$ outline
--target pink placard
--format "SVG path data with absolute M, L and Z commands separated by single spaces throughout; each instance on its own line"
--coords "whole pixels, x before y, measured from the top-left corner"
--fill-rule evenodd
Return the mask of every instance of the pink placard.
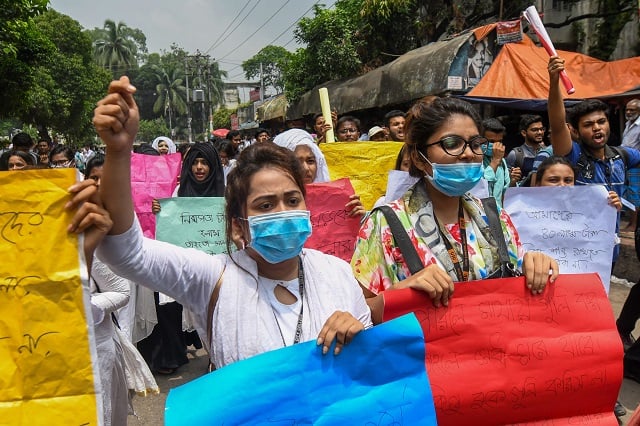
M 616 329 L 611 307 L 598 274 L 569 274 L 560 276 L 554 284 L 548 285 L 543 294 L 534 296 L 525 286 L 524 277 L 469 282 L 457 285 L 448 307 L 436 309 L 425 293 L 409 289 L 384 292 L 384 321 L 409 312 L 415 312 L 425 335 L 427 371 L 433 394 L 438 422 L 441 426 L 471 424 L 617 425 L 613 410 L 622 380 L 622 345 Z
M 181 153 L 156 156 L 132 153 L 131 162 L 131 183 L 134 208 L 142 228 L 144 235 L 150 238 L 155 238 L 156 219 L 152 211 L 152 200 L 171 197 L 177 185 L 177 180 L 181 167 Z
M 356 237 L 360 224 L 360 216 L 354 217 L 349 217 L 344 206 L 350 201 L 349 196 L 355 193 L 348 177 L 334 181 L 325 183 L 318 183 L 306 185 L 306 205 L 311 214 L 312 234 L 306 242 L 305 247 L 315 249 L 350 262 L 354 251 Z

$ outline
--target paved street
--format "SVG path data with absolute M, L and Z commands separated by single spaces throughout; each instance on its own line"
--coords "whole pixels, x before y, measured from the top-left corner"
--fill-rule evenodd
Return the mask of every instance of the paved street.
M 129 425 L 163 425 L 164 404 L 169 389 L 180 385 L 198 377 L 206 371 L 208 359 L 205 350 L 200 350 L 189 354 L 190 362 L 186 365 L 180 368 L 176 374 L 170 376 L 156 375 L 156 379 L 161 389 L 161 395 L 134 398 L 134 406 L 138 417 L 129 416 Z M 634 283 L 640 277 L 640 267 L 633 251 L 633 240 L 629 238 L 623 238 L 624 246 L 619 263 L 616 267 L 615 274 Z M 619 401 L 628 409 L 628 414 L 623 419 L 624 425 L 640 402 L 640 383 L 624 378 L 619 397 Z M 622 284 L 612 283 L 609 296 L 615 319 L 616 319 L 629 291 L 629 287 Z M 634 336 L 639 334 L 637 328 Z

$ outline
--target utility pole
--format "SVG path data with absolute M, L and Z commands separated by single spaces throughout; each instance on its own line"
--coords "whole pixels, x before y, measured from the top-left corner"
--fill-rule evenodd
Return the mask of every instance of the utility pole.
M 200 62 L 201 57 L 198 57 L 197 61 L 199 85 L 200 90 L 202 90 L 201 107 L 202 130 L 203 136 L 206 132 L 206 127 L 207 129 L 205 118 L 205 105 L 204 88 L 202 78 L 202 68 Z M 208 58 L 207 56 L 207 60 L 208 62 Z
M 208 107 L 207 109 L 209 121 L 209 131 L 207 139 L 211 137 L 211 133 L 213 132 L 213 109 L 211 91 L 212 81 L 211 68 L 211 64 L 207 59 L 207 67 L 205 71 L 205 76 L 208 95 Z
M 264 91 L 263 72 L 263 65 L 261 61 L 260 63 L 260 101 L 263 102 L 264 100 Z
M 169 90 L 165 88 L 166 96 L 166 108 L 168 111 L 169 120 L 169 124 L 171 136 L 173 139 L 174 134 L 174 130 L 172 126 L 172 119 L 171 102 L 169 96 Z
M 198 131 L 201 127 L 204 135 L 207 131 L 206 110 L 207 112 L 207 99 L 205 95 L 205 90 L 209 90 L 208 88 L 207 79 L 210 55 L 202 55 L 198 49 L 194 55 L 189 55 L 185 57 L 185 70 L 187 84 L 187 99 L 191 96 L 191 103 L 200 103 L 202 125 L 197 127 Z M 189 142 L 192 143 L 192 119 L 189 112 L 188 124 L 189 132 Z M 189 94 L 190 90 L 188 84 L 188 80 L 189 74 L 192 78 L 192 85 L 193 93 Z M 205 135 L 205 140 L 207 139 Z
M 189 145 L 192 141 L 191 117 L 191 111 L 190 113 L 191 107 L 190 97 L 189 80 L 189 75 L 190 71 L 188 61 L 188 55 L 185 59 L 185 68 L 186 90 L 187 116 L 188 138 Z

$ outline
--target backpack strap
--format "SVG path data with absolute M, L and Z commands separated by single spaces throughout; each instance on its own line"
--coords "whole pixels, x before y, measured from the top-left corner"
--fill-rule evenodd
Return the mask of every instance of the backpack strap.
M 622 158 L 626 172 L 629 168 L 628 163 L 629 165 L 629 159 L 627 150 L 623 147 L 619 146 L 610 146 L 610 147 L 616 154 Z
M 514 167 L 522 168 L 524 159 L 524 152 L 523 147 L 519 146 L 514 148 L 513 149 L 515 153 L 515 160 Z
M 498 213 L 496 201 L 494 197 L 489 197 L 481 199 L 481 200 L 488 222 L 491 233 L 493 237 L 496 241 L 501 269 L 507 269 L 511 275 L 502 275 L 505 276 L 519 276 L 520 274 L 510 260 L 506 243 L 500 220 Z
M 581 153 L 576 162 L 575 167 L 577 172 L 577 176 L 580 176 L 586 179 L 593 179 L 595 172 L 595 166 L 591 157 L 586 153 L 584 149 L 581 149 Z M 611 146 L 605 145 L 605 157 L 607 158 L 614 159 L 621 158 L 623 162 L 624 168 L 626 173 L 628 169 L 629 160 L 628 153 L 625 148 L 617 146 Z M 614 155 L 610 156 L 613 151 Z
M 412 275 L 425 268 L 414 246 L 396 214 L 389 206 L 384 205 L 376 208 L 382 212 L 387 221 L 394 239 L 399 248 Z
M 226 262 L 223 268 L 223 270 L 215 285 L 209 300 L 207 311 L 207 333 L 209 348 L 206 349 L 209 353 L 212 342 L 212 324 L 214 308 L 217 301 L 222 283 L 222 279 L 226 268 Z M 210 358 L 209 363 L 208 372 L 215 370 L 215 367 Z

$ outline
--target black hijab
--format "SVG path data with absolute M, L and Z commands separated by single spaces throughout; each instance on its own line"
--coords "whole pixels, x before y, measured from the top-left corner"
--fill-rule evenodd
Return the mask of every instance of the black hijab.
M 205 142 L 203 143 L 197 143 L 192 146 L 184 157 L 182 167 L 178 192 L 179 197 L 224 197 L 224 176 L 222 166 L 217 152 L 211 144 Z M 209 175 L 202 182 L 198 182 L 195 177 L 192 170 L 192 166 L 197 158 L 202 158 L 206 160 L 209 165 L 210 169 Z

